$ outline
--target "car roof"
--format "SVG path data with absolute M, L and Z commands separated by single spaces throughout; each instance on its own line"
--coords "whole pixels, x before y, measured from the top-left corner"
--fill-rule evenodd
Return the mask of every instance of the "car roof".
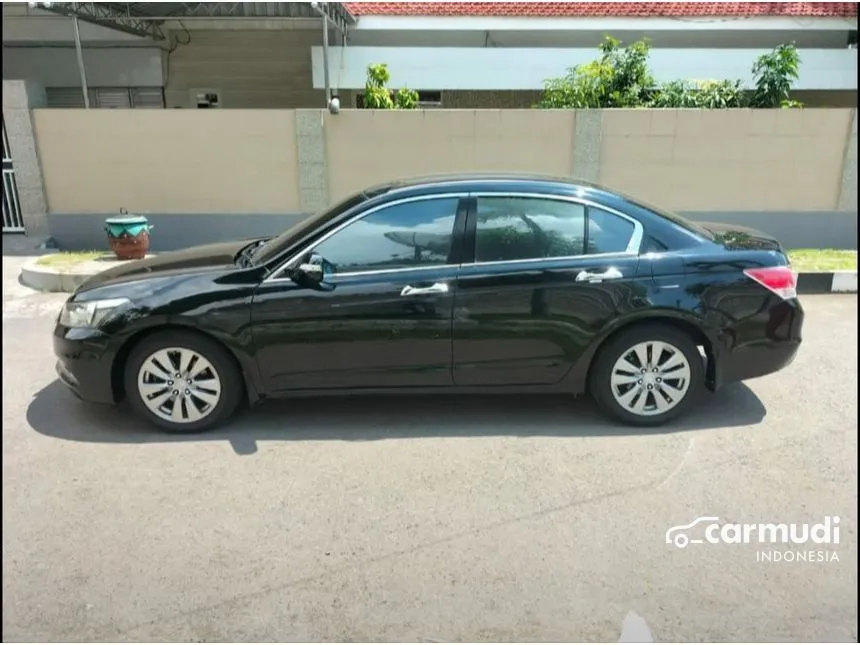
M 367 194 L 375 194 L 397 190 L 416 189 L 432 189 L 457 184 L 468 184 L 509 183 L 517 185 L 528 184 L 541 184 L 548 187 L 552 185 L 561 188 L 571 189 L 584 188 L 608 193 L 607 189 L 592 182 L 570 177 L 518 172 L 477 172 L 475 173 L 449 173 L 403 178 L 379 185 L 367 190 Z
M 574 196 L 592 201 L 598 205 L 627 213 L 643 223 L 650 222 L 660 227 L 672 225 L 706 238 L 710 236 L 705 230 L 682 217 L 656 206 L 646 204 L 624 193 L 610 189 L 593 182 L 576 178 L 519 172 L 478 172 L 474 173 L 450 173 L 400 179 L 363 191 L 366 197 L 379 204 L 399 199 L 452 192 L 456 193 L 469 192 L 517 192 L 564 196 Z

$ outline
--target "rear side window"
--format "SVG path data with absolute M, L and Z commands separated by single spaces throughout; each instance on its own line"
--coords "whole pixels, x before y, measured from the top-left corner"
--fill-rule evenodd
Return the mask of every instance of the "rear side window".
M 534 197 L 500 197 L 482 197 L 478 198 L 475 247 L 475 262 L 489 262 L 552 258 L 625 252 L 635 232 L 635 225 L 629 220 L 602 209 L 564 200 Z
M 632 222 L 617 215 L 595 207 L 588 207 L 588 234 L 588 254 L 621 253 L 626 250 L 633 236 L 635 228 Z
M 565 201 L 541 198 L 500 196 L 479 198 L 477 206 L 475 262 L 513 261 L 518 260 L 584 255 L 585 221 L 585 209 L 582 205 Z

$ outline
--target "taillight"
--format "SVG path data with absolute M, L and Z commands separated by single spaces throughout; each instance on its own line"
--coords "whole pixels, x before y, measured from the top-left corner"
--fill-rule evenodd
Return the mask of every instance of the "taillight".
M 797 298 L 797 274 L 788 266 L 777 266 L 773 267 L 750 269 L 745 269 L 743 273 L 783 299 Z

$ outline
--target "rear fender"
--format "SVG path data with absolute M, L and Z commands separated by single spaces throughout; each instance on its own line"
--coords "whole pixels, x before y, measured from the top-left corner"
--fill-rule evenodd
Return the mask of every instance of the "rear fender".
M 637 325 L 659 323 L 669 325 L 690 335 L 698 346 L 703 347 L 707 358 L 706 385 L 711 391 L 715 390 L 719 382 L 718 368 L 723 342 L 718 333 L 704 325 L 701 319 L 682 311 L 671 309 L 653 309 L 646 311 L 632 314 L 619 319 L 605 329 L 592 345 L 581 356 L 571 373 L 570 387 L 576 393 L 586 392 L 588 388 L 588 380 L 593 366 L 599 358 L 600 351 L 617 335 Z

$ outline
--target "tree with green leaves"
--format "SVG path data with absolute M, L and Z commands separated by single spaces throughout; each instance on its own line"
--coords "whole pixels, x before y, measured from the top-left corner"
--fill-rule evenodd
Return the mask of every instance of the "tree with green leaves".
M 590 63 L 569 68 L 565 76 L 546 80 L 544 93 L 537 107 L 546 108 L 571 108 L 578 109 L 618 107 L 639 107 L 648 104 L 655 84 L 647 62 L 651 44 L 646 40 L 640 40 L 624 48 L 619 40 L 607 36 L 600 46 L 601 57 Z
M 418 95 L 416 91 L 405 88 L 401 88 L 394 92 L 389 89 L 390 73 L 386 64 L 374 64 L 368 66 L 364 97 L 364 108 L 369 109 L 417 109 Z
M 760 56 L 756 61 L 752 69 L 753 76 L 755 80 L 755 89 L 752 95 L 751 107 L 760 108 L 799 107 L 799 103 L 790 99 L 790 92 L 793 84 L 799 76 L 800 57 L 795 43 L 778 45 L 772 52 Z
M 628 108 L 634 107 L 724 109 L 750 106 L 758 108 L 799 107 L 799 103 L 789 100 L 791 87 L 797 78 L 800 59 L 795 44 L 781 45 L 756 60 L 752 70 L 756 86 L 750 99 L 740 80 L 672 81 L 660 85 L 656 83 L 648 63 L 650 45 L 646 38 L 624 47 L 617 39 L 607 37 L 601 45 L 599 58 L 589 63 L 570 68 L 564 76 L 547 80 L 541 99 L 536 107 L 562 109 Z

